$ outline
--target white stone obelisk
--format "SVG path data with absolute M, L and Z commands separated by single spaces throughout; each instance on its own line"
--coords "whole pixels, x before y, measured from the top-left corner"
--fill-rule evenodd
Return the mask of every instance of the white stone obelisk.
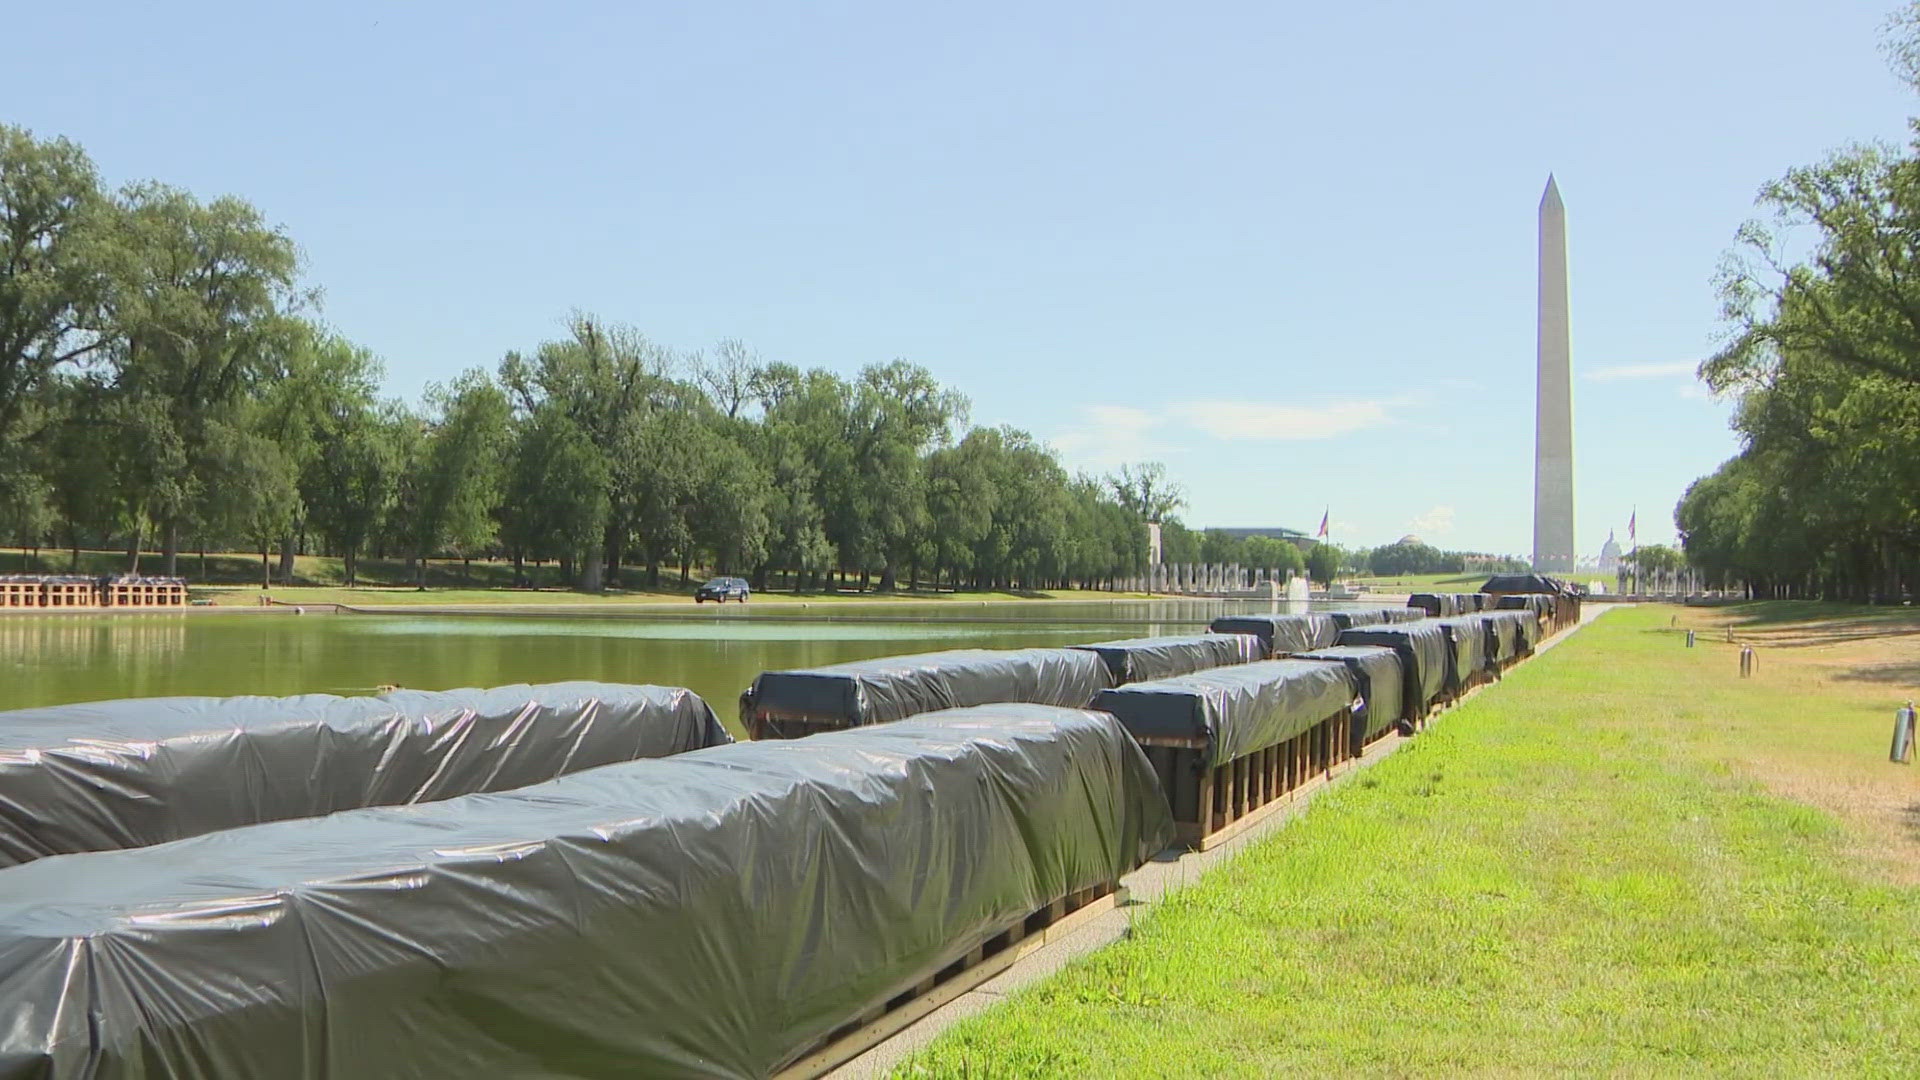
M 1539 243 L 1536 431 L 1533 555 L 1533 566 L 1538 571 L 1569 572 L 1575 569 L 1570 341 L 1565 212 L 1556 183 L 1550 176 L 1538 210 Z

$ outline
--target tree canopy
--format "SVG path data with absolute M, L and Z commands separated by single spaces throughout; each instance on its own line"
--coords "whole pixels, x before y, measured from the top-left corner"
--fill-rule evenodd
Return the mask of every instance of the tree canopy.
M 1734 422 L 1742 452 L 1690 487 L 1674 511 L 1686 558 L 1714 579 L 1745 582 L 1763 595 L 1894 599 L 1911 593 L 1920 545 L 1920 280 L 1920 121 L 1906 147 L 1856 144 L 1815 165 L 1794 168 L 1759 191 L 1763 216 L 1741 227 L 1719 278 L 1728 341 L 1700 370 L 1710 387 L 1737 400 Z M 1887 51 L 1900 75 L 1915 83 L 1920 53 L 1920 6 L 1910 6 L 1891 23 Z

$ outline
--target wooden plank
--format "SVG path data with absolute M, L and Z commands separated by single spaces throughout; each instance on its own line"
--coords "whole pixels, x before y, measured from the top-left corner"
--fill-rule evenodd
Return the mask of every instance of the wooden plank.
M 1203 767 L 1197 779 L 1197 786 L 1193 824 L 1201 835 L 1210 830 L 1213 809 L 1214 789 L 1212 769 Z
M 902 1031 L 1007 969 L 1025 956 L 1067 936 L 1094 919 L 1127 903 L 1127 890 L 1120 887 L 1107 895 L 1081 907 L 1044 930 L 971 966 L 821 1048 L 775 1074 L 777 1080 L 810 1080 L 828 1073 Z
M 1139 736 L 1136 740 L 1141 746 L 1156 746 L 1193 749 L 1205 749 L 1208 745 L 1206 740 L 1201 738 L 1162 736 Z

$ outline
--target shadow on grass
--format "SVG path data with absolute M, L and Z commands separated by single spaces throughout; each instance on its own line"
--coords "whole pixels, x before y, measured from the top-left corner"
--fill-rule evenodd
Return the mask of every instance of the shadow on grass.
M 1903 685 L 1920 688 L 1920 662 L 1850 667 L 1833 675 L 1836 680 L 1885 685 Z
M 1777 647 L 1800 647 L 1830 645 L 1870 639 L 1920 635 L 1920 610 L 1902 606 L 1875 607 L 1803 601 L 1765 601 L 1726 608 L 1736 632 Z

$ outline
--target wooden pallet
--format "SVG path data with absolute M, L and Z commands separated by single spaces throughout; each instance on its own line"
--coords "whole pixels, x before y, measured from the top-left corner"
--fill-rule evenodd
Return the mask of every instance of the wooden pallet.
M 106 585 L 106 604 L 115 607 L 151 607 L 184 606 L 188 597 L 184 585 L 174 582 L 111 582 Z
M 43 607 L 93 607 L 99 605 L 99 595 L 97 587 L 89 583 L 48 582 L 43 585 Z
M 845 730 L 849 726 L 839 719 L 756 709 L 741 718 L 750 740 L 777 739 L 795 739 L 827 732 Z
M 1177 843 L 1201 851 L 1214 847 L 1295 801 L 1316 779 L 1323 779 L 1353 757 L 1351 709 L 1343 708 L 1291 739 L 1252 751 L 1232 761 L 1210 767 L 1200 764 L 1209 747 L 1204 739 L 1147 736 L 1139 739 L 1156 771 L 1173 807 Z
M 1094 887 L 1063 897 L 1002 929 L 946 968 L 827 1036 L 814 1050 L 775 1074 L 776 1080 L 804 1080 L 825 1075 L 1006 970 L 1022 958 L 1069 935 L 1104 914 L 1126 904 L 1127 889 L 1115 884 Z

